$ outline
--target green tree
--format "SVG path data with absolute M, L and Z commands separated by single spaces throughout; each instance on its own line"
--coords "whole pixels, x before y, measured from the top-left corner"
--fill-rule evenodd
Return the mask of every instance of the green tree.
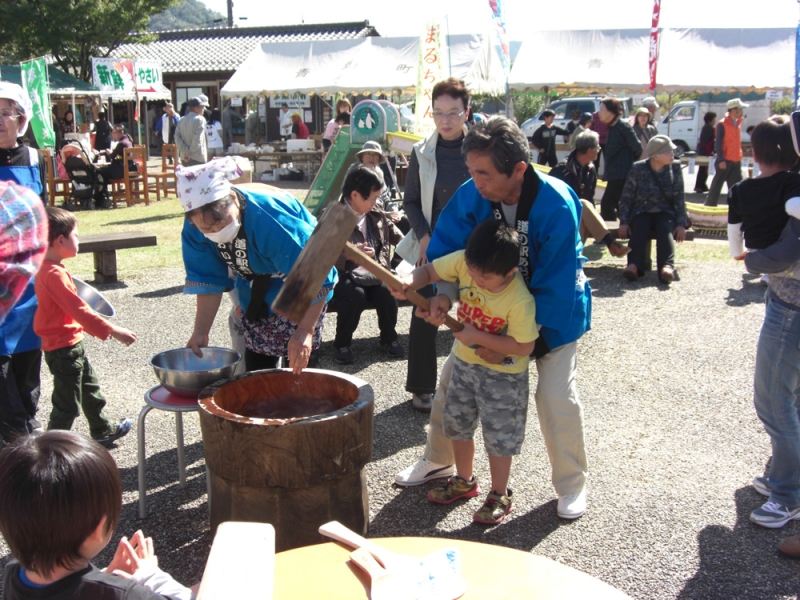
M 197 0 L 186 0 L 160 13 L 151 17 L 148 28 L 149 32 L 189 29 L 205 28 L 227 23 L 226 17 L 221 14 L 209 9 L 201 2 Z
M 537 115 L 544 107 L 544 96 L 541 94 L 523 94 L 519 95 L 514 95 L 513 99 L 514 115 L 520 125 L 530 118 Z
M 159 13 L 175 4 L 176 0 L 3 0 L 3 18 L 0 22 L 0 37 L 6 52 L 12 52 L 15 60 L 19 61 L 47 55 L 51 56 L 60 68 L 86 81 L 91 81 L 91 57 L 106 57 L 132 36 L 137 36 L 137 41 L 151 41 L 152 37 L 147 37 L 146 30 L 151 15 Z
M 781 114 L 788 115 L 792 113 L 794 109 L 794 101 L 791 95 L 786 95 L 780 100 L 771 102 L 771 112 L 776 115 Z

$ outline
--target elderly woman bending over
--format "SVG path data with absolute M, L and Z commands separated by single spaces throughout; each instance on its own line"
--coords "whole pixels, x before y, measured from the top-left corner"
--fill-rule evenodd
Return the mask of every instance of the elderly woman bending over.
M 669 284 L 674 280 L 674 264 L 675 242 L 683 242 L 686 236 L 687 216 L 684 195 L 684 184 L 679 161 L 674 161 L 674 152 L 677 148 L 667 136 L 659 135 L 652 138 L 647 145 L 648 159 L 634 163 L 625 184 L 619 206 L 620 220 L 619 237 L 626 238 L 630 236 L 628 262 L 623 274 L 629 281 L 634 281 L 649 269 L 648 242 L 652 231 L 656 232 L 657 264 L 660 281 Z
M 336 281 L 336 271 L 332 268 L 314 302 L 300 322 L 296 323 L 274 313 L 270 308 L 283 283 L 282 277 L 288 274 L 315 227 L 316 221 L 295 197 L 279 189 L 263 185 L 251 185 L 246 188 L 232 187 L 228 180 L 242 174 L 233 159 L 222 159 L 198 166 L 176 168 L 178 195 L 186 217 L 182 234 L 183 257 L 186 269 L 186 293 L 197 295 L 197 307 L 193 332 L 187 344 L 197 355 L 201 353 L 200 347 L 208 345 L 209 333 L 221 301 L 223 292 L 235 287 L 241 304 L 245 346 L 246 371 L 275 368 L 280 358 L 288 358 L 289 366 L 297 373 L 307 366 L 316 366 L 325 307 Z M 229 268 L 235 275 L 235 281 L 229 275 Z

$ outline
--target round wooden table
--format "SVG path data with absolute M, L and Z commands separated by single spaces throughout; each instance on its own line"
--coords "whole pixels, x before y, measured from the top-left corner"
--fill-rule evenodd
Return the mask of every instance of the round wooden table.
M 613 600 L 630 599 L 626 594 L 591 576 L 543 556 L 499 546 L 466 541 L 438 538 L 399 537 L 395 538 L 378 538 L 370 540 L 393 551 L 422 557 L 440 548 L 457 548 L 462 556 L 462 575 L 470 587 L 462 599 L 493 599 L 559 600 L 575 598 L 590 598 L 594 600 Z M 275 555 L 274 600 L 296 600 L 300 598 L 324 598 L 328 600 L 352 600 L 369 598 L 369 580 L 362 570 L 349 561 L 350 549 L 337 543 L 326 543 L 282 552 Z

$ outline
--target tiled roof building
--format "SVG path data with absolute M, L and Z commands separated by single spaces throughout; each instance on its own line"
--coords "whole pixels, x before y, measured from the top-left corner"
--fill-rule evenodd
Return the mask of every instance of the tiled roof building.
M 358 22 L 238 28 L 218 28 L 159 32 L 157 40 L 149 44 L 125 43 L 114 51 L 113 56 L 118 57 L 161 60 L 163 74 L 185 73 L 234 72 L 258 43 L 275 42 L 347 39 L 378 35 L 377 30 L 366 21 Z

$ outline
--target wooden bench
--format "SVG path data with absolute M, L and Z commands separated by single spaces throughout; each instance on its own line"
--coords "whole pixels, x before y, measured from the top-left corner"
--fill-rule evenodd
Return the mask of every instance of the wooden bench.
M 86 253 L 90 252 L 94 253 L 95 279 L 96 283 L 109 283 L 117 281 L 117 268 L 116 251 L 118 250 L 151 246 L 157 246 L 157 236 L 142 232 L 133 231 L 115 233 L 80 236 L 79 242 L 79 253 Z
M 619 221 L 606 221 L 605 224 L 610 233 L 617 238 L 619 226 Z M 695 235 L 695 230 L 691 228 L 686 230 L 686 236 L 685 241 L 694 241 Z M 655 240 L 655 233 L 651 231 L 650 240 Z

